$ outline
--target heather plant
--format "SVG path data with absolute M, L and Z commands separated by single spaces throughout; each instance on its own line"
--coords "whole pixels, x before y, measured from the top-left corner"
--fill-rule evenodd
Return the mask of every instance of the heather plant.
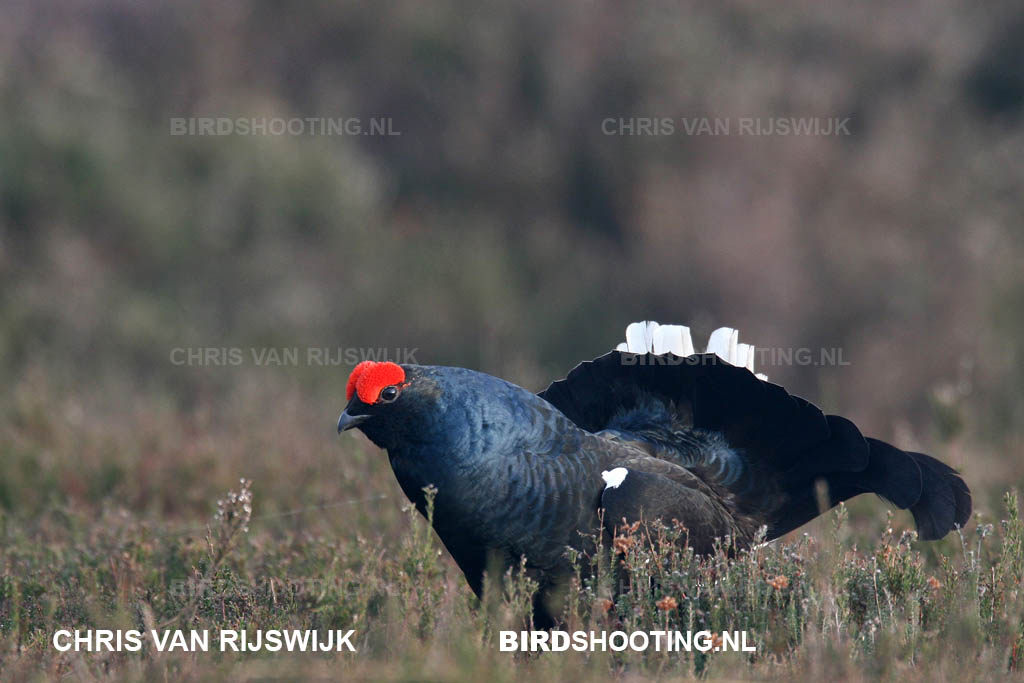
M 852 675 L 868 676 L 966 666 L 966 659 L 996 676 L 1021 669 L 1024 607 L 1023 528 L 1015 493 L 1004 496 L 1005 513 L 999 523 L 984 521 L 961 533 L 953 554 L 928 556 L 916 548 L 914 532 L 900 531 L 890 518 L 880 535 L 862 549 L 848 539 L 846 507 L 836 508 L 823 540 L 808 534 L 736 552 L 726 538 L 712 556 L 700 557 L 685 545 L 683 525 L 635 524 L 621 527 L 609 544 L 596 535 L 591 554 L 566 549 L 578 571 L 568 591 L 561 629 L 592 631 L 746 631 L 754 652 L 498 652 L 499 632 L 529 628 L 530 605 L 537 587 L 523 565 L 489 577 L 481 602 L 470 594 L 429 528 L 434 491 L 427 491 L 426 517 L 409 509 L 400 538 L 369 540 L 360 535 L 348 541 L 310 535 L 286 548 L 277 544 L 252 514 L 252 483 L 244 479 L 239 489 L 220 499 L 206 533 L 183 537 L 122 515 L 106 515 L 104 528 L 68 512 L 63 530 L 47 528 L 49 543 L 26 544 L 21 525 L 6 524 L 0 592 L 0 665 L 6 671 L 59 675 L 75 670 L 128 678 L 155 674 L 198 676 L 212 667 L 239 667 L 238 671 L 269 671 L 283 662 L 311 673 L 328 664 L 375 677 L 393 675 L 425 657 L 442 673 L 487 670 L 502 663 L 511 675 L 599 677 L 626 671 L 639 675 L 779 677 L 824 660 Z M 185 655 L 142 653 L 60 653 L 49 642 L 57 628 L 167 628 L 199 629 L 356 629 L 359 654 L 269 655 L 264 652 Z
M 0 1 L 0 541 L 0 679 L 171 680 L 323 678 L 477 680 L 709 677 L 838 680 L 1002 679 L 1024 668 L 1024 537 L 1013 487 L 1024 487 L 1024 240 L 1021 232 L 1024 10 L 1019 3 L 793 3 L 540 3 L 308 3 L 283 19 L 277 3 L 109 3 Z M 381 454 L 333 434 L 347 367 L 307 361 L 279 367 L 256 362 L 267 349 L 417 350 L 417 361 L 479 368 L 537 390 L 618 338 L 624 323 L 640 315 L 691 322 L 696 330 L 738 324 L 763 346 L 771 380 L 962 469 L 980 513 L 960 533 L 933 544 L 917 543 L 900 513 L 882 528 L 878 508 L 855 501 L 809 531 L 745 552 L 699 557 L 675 543 L 684 529 L 640 527 L 571 557 L 575 570 L 562 616 L 566 629 L 747 627 L 758 651 L 732 656 L 496 652 L 499 630 L 525 627 L 533 586 L 523 568 L 490 574 L 478 601 L 420 513 L 407 509 Z M 53 630 L 163 627 L 357 629 L 358 655 L 291 656 L 57 652 Z M 379 117 L 391 119 L 401 135 L 176 135 L 167 124 L 179 117 Z M 687 120 L 849 116 L 849 136 L 694 135 Z M 632 135 L 620 124 L 672 119 L 673 135 Z M 831 350 L 822 365 L 800 363 L 793 346 Z M 177 361 L 186 350 L 216 352 L 213 363 Z M 244 472 L 257 509 L 248 513 L 237 481 Z M 224 364 L 223 347 L 237 347 L 242 365 Z

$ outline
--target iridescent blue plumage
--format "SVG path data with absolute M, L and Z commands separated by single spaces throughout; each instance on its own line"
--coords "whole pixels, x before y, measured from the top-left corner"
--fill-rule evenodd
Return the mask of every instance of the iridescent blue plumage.
M 622 519 L 681 520 L 689 529 L 687 542 L 699 552 L 710 552 L 716 539 L 729 535 L 739 549 L 750 543 L 763 525 L 772 539 L 820 514 L 816 483 L 827 483 L 831 505 L 862 492 L 875 492 L 914 512 L 923 538 L 938 538 L 968 518 L 970 493 L 954 471 L 934 459 L 864 438 L 847 419 L 824 415 L 815 406 L 712 356 L 693 356 L 674 364 L 638 362 L 628 354 L 614 352 L 580 366 L 538 396 L 493 376 L 461 368 L 405 365 L 405 380 L 369 406 L 353 395 L 339 422 L 339 429 L 356 426 L 386 451 L 401 489 L 424 512 L 424 486 L 435 486 L 433 525 L 475 592 L 481 593 L 485 569 L 502 571 L 521 562 L 540 585 L 535 615 L 538 625 L 552 625 L 561 611 L 559 597 L 572 573 L 565 551 L 568 545 L 588 552 L 594 532 L 611 536 Z M 618 485 L 607 487 L 601 473 L 617 468 L 626 471 Z

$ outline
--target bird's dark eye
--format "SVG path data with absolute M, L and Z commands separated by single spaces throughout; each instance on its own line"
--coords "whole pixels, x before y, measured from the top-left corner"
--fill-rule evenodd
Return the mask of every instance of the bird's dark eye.
M 383 402 L 389 402 L 394 401 L 397 397 L 399 392 L 397 386 L 388 386 L 381 390 L 380 395 L 380 400 Z

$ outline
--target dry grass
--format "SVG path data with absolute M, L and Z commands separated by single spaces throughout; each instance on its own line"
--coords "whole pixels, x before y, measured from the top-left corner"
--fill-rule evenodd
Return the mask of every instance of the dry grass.
M 424 521 L 407 509 L 383 456 L 358 436 L 333 437 L 329 419 L 285 379 L 257 388 L 244 382 L 220 404 L 174 409 L 157 400 L 92 403 L 58 393 L 40 371 L 17 386 L 6 406 L 0 592 L 0 668 L 6 677 L 101 679 L 312 677 L 467 680 L 592 680 L 660 677 L 847 679 L 988 679 L 1012 674 L 1022 664 L 1024 537 L 1014 498 L 992 504 L 994 487 L 978 492 L 980 520 L 937 544 L 916 543 L 905 514 L 887 520 L 878 501 L 857 500 L 788 539 L 730 561 L 724 554 L 704 560 L 649 538 L 672 539 L 680 530 L 637 528 L 614 543 L 614 562 L 626 569 L 615 603 L 607 557 L 576 557 L 581 573 L 566 611 L 567 628 L 589 630 L 748 629 L 759 650 L 750 654 L 578 653 L 508 654 L 498 650 L 497 630 L 522 627 L 531 585 L 511 575 L 480 605 Z M 270 654 L 58 653 L 49 642 L 56 628 L 357 629 L 358 654 Z

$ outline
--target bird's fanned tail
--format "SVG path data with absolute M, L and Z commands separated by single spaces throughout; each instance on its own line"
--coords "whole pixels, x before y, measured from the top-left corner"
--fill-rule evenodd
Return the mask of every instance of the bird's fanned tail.
M 825 415 L 809 402 L 755 376 L 750 369 L 752 349 L 738 354 L 735 330 L 712 337 L 708 353 L 681 358 L 663 351 L 666 337 L 680 336 L 673 325 L 669 335 L 645 322 L 627 337 L 627 348 L 644 352 L 615 351 L 581 365 L 540 394 L 582 428 L 634 444 L 654 457 L 669 460 L 688 469 L 726 494 L 735 510 L 767 526 L 769 541 L 797 528 L 830 507 L 862 493 L 874 493 L 913 514 L 921 539 L 934 540 L 967 523 L 971 510 L 970 491 L 955 470 L 927 455 L 903 451 L 880 440 L 864 437 L 852 422 L 839 416 Z M 730 358 L 743 361 L 743 368 L 726 361 Z M 827 497 L 821 501 L 822 484 Z

